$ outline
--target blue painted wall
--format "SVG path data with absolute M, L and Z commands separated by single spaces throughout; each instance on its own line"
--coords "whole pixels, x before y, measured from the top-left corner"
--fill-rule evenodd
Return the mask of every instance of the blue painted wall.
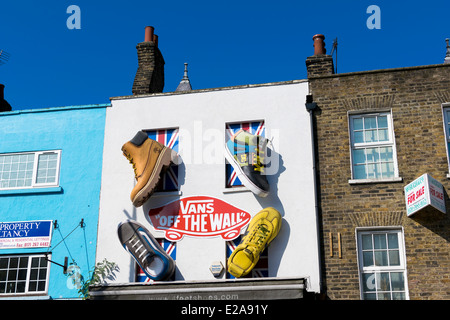
M 19 249 L 0 249 L 0 255 L 39 253 L 51 252 L 51 260 L 63 265 L 65 256 L 69 258 L 69 264 L 75 262 L 86 279 L 95 264 L 100 190 L 101 184 L 102 158 L 106 110 L 107 104 L 34 110 L 25 110 L 0 113 L 0 153 L 7 153 L 50 150 L 61 150 L 59 188 L 40 189 L 40 193 L 30 192 L 24 189 L 16 191 L 0 191 L 0 221 L 5 222 L 41 220 L 57 220 L 57 228 L 53 228 L 51 248 Z M 79 298 L 78 292 L 68 276 L 63 274 L 63 268 L 54 264 L 50 264 L 48 295 L 42 298 L 58 299 Z M 84 227 L 79 226 L 82 218 L 84 222 Z

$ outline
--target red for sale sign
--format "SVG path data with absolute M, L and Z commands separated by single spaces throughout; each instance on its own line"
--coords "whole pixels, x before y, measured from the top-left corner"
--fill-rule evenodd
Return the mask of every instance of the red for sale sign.
M 219 236 L 228 241 L 237 238 L 244 227 L 250 222 L 251 216 L 249 213 L 230 204 L 220 199 L 207 196 L 191 196 L 178 199 L 163 206 L 150 209 L 148 213 L 151 223 L 156 230 L 160 231 L 164 231 L 166 239 L 172 241 L 178 241 L 182 239 L 184 235 L 195 237 L 215 237 Z

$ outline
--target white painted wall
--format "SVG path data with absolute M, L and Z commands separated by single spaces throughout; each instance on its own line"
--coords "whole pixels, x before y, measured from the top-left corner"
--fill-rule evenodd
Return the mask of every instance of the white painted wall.
M 134 185 L 134 174 L 131 166 L 121 152 L 122 145 L 133 137 L 138 130 L 179 127 L 180 131 L 180 151 L 185 170 L 180 170 L 185 182 L 181 186 L 181 196 L 207 195 L 221 199 L 254 215 L 265 207 L 273 206 L 283 215 L 283 223 L 280 233 L 269 247 L 269 277 L 308 277 L 308 291 L 319 292 L 320 271 L 312 154 L 310 117 L 305 108 L 305 102 L 308 91 L 308 82 L 299 82 L 271 84 L 257 86 L 195 91 L 181 94 L 160 94 L 143 97 L 125 97 L 112 99 L 112 107 L 107 109 L 98 237 L 97 262 L 106 258 L 117 263 L 121 269 L 115 282 L 134 282 L 134 261 L 122 247 L 117 236 L 117 226 L 122 220 L 133 219 L 147 226 L 157 237 L 163 235 L 154 230 L 143 214 L 151 208 L 162 205 L 177 198 L 177 196 L 152 196 L 143 207 L 135 209 L 128 197 Z M 225 124 L 229 122 L 239 122 L 265 119 L 266 137 L 273 138 L 273 148 L 281 157 L 279 174 L 268 177 L 271 187 L 271 194 L 266 198 L 259 198 L 249 191 L 230 193 L 225 192 L 225 169 L 223 153 L 223 146 L 225 139 Z M 206 280 L 215 279 L 209 269 L 212 262 L 219 261 L 226 265 L 225 241 L 221 238 L 196 238 L 185 236 L 177 245 L 176 280 Z M 218 134 L 220 142 L 217 147 L 206 139 Z M 209 157 L 215 150 L 218 154 L 219 163 Z

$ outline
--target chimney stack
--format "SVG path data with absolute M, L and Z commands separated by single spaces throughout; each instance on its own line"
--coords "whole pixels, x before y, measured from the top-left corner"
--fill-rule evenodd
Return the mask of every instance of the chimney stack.
M 158 36 L 154 34 L 154 27 L 148 25 L 145 29 L 145 33 L 144 42 L 138 43 L 136 47 L 138 56 L 138 68 L 135 77 L 132 89 L 133 95 L 155 93 L 159 93 L 163 91 L 164 85 L 164 66 L 165 62 L 161 53 L 158 47 Z
M 324 42 L 325 36 L 321 34 L 317 34 L 313 36 L 314 55 L 309 57 L 306 59 L 307 73 L 308 78 L 326 75 L 334 74 L 334 66 L 332 56 L 326 54 L 325 44 Z
M 445 39 L 446 43 L 446 55 L 444 59 L 444 63 L 450 63 L 450 50 L 449 39 L 447 38 Z
M 9 111 L 13 110 L 12 109 L 10 105 L 4 98 L 4 87 L 6 87 L 2 84 L 0 84 L 0 112 Z

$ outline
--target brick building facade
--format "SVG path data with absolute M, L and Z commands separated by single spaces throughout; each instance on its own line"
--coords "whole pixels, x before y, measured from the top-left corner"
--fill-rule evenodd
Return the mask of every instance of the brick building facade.
M 323 288 L 323 298 L 330 299 L 450 299 L 450 219 L 449 214 L 450 203 L 447 193 L 450 187 L 449 162 L 446 133 L 448 122 L 445 108 L 450 106 L 450 64 L 435 65 L 337 74 L 333 74 L 332 58 L 323 52 L 307 58 L 308 78 L 310 82 L 310 92 L 318 106 L 314 112 L 321 233 Z M 433 209 L 426 209 L 408 217 L 406 210 L 404 187 L 426 172 L 443 185 L 447 212 L 443 213 Z

